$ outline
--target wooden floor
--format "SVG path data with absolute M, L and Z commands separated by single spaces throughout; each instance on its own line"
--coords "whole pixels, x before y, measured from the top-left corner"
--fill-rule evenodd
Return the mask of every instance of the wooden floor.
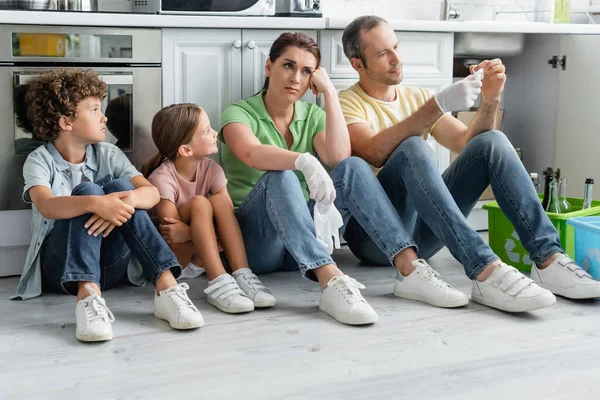
M 600 374 L 600 304 L 594 301 L 574 302 L 560 298 L 554 307 L 531 313 L 511 315 L 472 303 L 461 309 L 447 310 L 392 297 L 394 269 L 361 267 L 346 247 L 336 252 L 336 259 L 344 271 L 368 287 L 362 293 L 379 314 L 380 322 L 368 327 L 343 326 L 318 310 L 319 287 L 292 271 L 263 276 L 263 281 L 277 296 L 276 308 L 235 316 L 223 314 L 206 303 L 203 291 L 207 282 L 204 277 L 191 281 L 190 296 L 204 315 L 207 325 L 194 332 L 175 332 L 152 315 L 152 288 L 124 287 L 104 293 L 107 303 L 115 315 L 114 340 L 100 344 L 82 344 L 75 340 L 74 297 L 47 295 L 25 302 L 0 300 L 0 399 L 313 399 L 570 399 L 597 399 L 600 391 L 597 379 Z M 450 283 L 469 294 L 470 284 L 459 264 L 445 250 L 429 261 Z M 0 282 L 0 297 L 5 300 L 14 293 L 17 278 L 2 278 Z

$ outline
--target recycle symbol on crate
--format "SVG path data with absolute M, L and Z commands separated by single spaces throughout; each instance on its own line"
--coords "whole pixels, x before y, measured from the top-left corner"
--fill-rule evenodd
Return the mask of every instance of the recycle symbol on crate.
M 514 230 L 510 237 L 506 239 L 504 247 L 508 258 L 511 262 L 516 263 L 521 263 L 525 265 L 531 264 L 531 261 L 529 257 L 529 253 L 525 250 L 521 248 L 517 248 L 515 240 L 519 241 L 519 235 Z

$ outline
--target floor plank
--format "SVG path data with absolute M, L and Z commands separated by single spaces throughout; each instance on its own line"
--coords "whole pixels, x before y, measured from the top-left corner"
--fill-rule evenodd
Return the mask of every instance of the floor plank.
M 316 308 L 320 291 L 316 284 L 303 279 L 295 271 L 263 275 L 263 281 L 276 295 L 278 302 L 275 308 L 237 316 L 223 314 L 206 303 L 204 292 L 206 278 L 190 281 L 190 296 L 205 316 L 206 326 L 194 332 L 175 332 L 152 315 L 152 288 L 123 287 L 104 293 L 107 303 L 115 315 L 115 340 L 100 344 L 80 344 L 74 337 L 74 299 L 67 296 L 47 295 L 24 302 L 0 300 L 0 399 L 72 399 L 141 399 L 174 398 L 207 399 L 502 399 L 535 399 L 596 398 L 600 392 L 595 380 L 600 372 L 600 304 L 596 301 L 577 302 L 560 299 L 554 307 L 530 313 L 511 315 L 472 303 L 461 309 L 447 310 L 395 298 L 391 293 L 395 274 L 392 268 L 373 268 L 359 265 L 348 249 L 344 247 L 334 255 L 343 270 L 367 286 L 363 294 L 380 315 L 379 323 L 368 327 L 351 327 L 340 325 Z M 471 285 L 460 266 L 445 250 L 431 260 L 431 264 L 454 286 L 468 293 Z M 17 278 L 2 278 L 0 282 L 0 296 L 7 300 L 17 285 Z

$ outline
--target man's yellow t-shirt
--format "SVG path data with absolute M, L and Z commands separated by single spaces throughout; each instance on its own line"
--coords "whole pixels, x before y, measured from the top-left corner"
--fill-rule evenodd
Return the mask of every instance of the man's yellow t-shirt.
M 396 100 L 389 102 L 379 100 L 370 96 L 356 83 L 351 87 L 339 93 L 339 99 L 347 126 L 356 123 L 366 123 L 374 132 L 378 133 L 404 120 L 413 114 L 425 105 L 434 95 L 432 91 L 422 88 L 409 87 L 397 85 L 395 88 L 396 92 Z M 380 170 L 373 167 L 375 174 Z M 424 139 L 429 135 L 426 132 Z

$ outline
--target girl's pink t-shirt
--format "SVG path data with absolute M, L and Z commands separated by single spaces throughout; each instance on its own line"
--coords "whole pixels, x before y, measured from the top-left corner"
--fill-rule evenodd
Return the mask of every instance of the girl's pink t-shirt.
M 198 195 L 207 197 L 220 191 L 227 183 L 224 171 L 218 163 L 211 159 L 205 158 L 198 163 L 196 174 L 196 178 L 194 182 L 187 181 L 179 175 L 173 162 L 169 160 L 164 161 L 148 178 L 151 183 L 158 188 L 161 199 L 165 199 L 171 201 L 179 208 L 191 200 L 194 196 Z

